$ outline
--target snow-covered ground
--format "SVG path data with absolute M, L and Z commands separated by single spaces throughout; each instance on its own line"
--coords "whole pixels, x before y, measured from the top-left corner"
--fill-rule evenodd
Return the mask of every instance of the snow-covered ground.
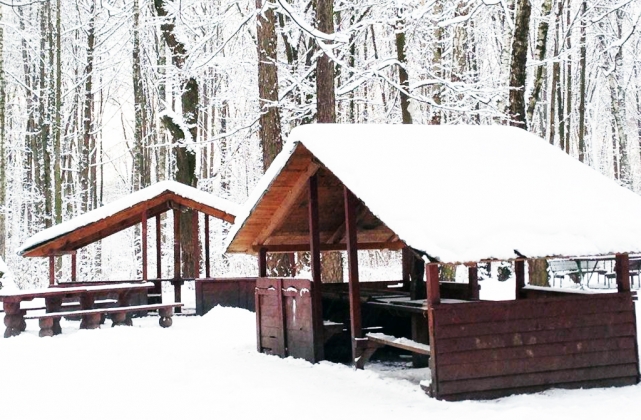
M 216 307 L 203 317 L 175 317 L 173 327 L 166 329 L 159 328 L 156 317 L 136 319 L 134 327 L 103 328 L 91 331 L 79 330 L 77 322 L 63 321 L 63 334 L 52 338 L 39 338 L 37 324 L 29 322 L 27 331 L 18 337 L 0 340 L 0 419 L 7 419 L 194 419 L 334 419 L 365 418 L 369 419 L 462 418 L 507 420 L 579 418 L 583 419 L 614 418 L 619 414 L 634 419 L 641 395 L 641 387 L 581 390 L 553 390 L 533 395 L 516 396 L 490 401 L 441 402 L 427 397 L 417 385 L 426 373 L 375 364 L 368 365 L 364 371 L 355 371 L 348 366 L 326 362 L 313 365 L 302 360 L 284 359 L 257 353 L 255 341 L 255 314 L 241 309 Z

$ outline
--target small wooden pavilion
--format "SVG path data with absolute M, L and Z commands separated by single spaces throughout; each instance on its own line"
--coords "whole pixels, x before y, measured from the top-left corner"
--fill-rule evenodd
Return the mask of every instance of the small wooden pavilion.
M 209 221 L 211 216 L 232 224 L 238 210 L 235 204 L 189 186 L 173 181 L 163 181 L 126 196 L 108 204 L 38 233 L 25 242 L 17 252 L 24 257 L 48 257 L 50 266 L 50 285 L 55 285 L 55 257 L 66 255 L 71 256 L 71 281 L 76 283 L 76 256 L 79 249 L 137 224 L 141 224 L 142 280 L 155 282 L 156 286 L 153 292 L 159 294 L 161 281 L 170 281 L 174 286 L 176 302 L 181 302 L 181 286 L 185 280 L 181 272 L 181 249 L 180 240 L 181 230 L 180 217 L 189 209 L 193 210 L 191 223 L 194 252 L 196 257 L 194 261 L 196 278 L 200 277 L 201 267 L 201 249 L 199 239 L 199 214 L 204 213 L 204 259 L 205 277 L 210 277 Z M 161 246 L 161 215 L 169 211 L 173 211 L 174 251 L 174 269 L 173 278 L 162 279 Z M 156 257 L 157 276 L 151 279 L 148 273 L 148 223 L 149 219 L 155 219 Z
M 516 128 L 498 126 L 320 125 L 298 126 L 242 211 L 228 237 L 228 251 L 259 255 L 259 276 L 256 287 L 257 341 L 258 351 L 322 361 L 329 337 L 344 327 L 323 311 L 323 296 L 344 292 L 349 303 L 349 318 L 344 325 L 350 333 L 352 360 L 358 368 L 377 347 L 388 344 L 428 356 L 431 375 L 424 387 L 429 394 L 440 399 L 489 398 L 556 387 L 570 388 L 635 384 L 639 382 L 636 320 L 628 269 L 628 253 L 641 253 L 641 198 L 611 181 L 533 135 Z M 527 287 L 525 264 L 529 258 L 613 256 L 616 260 L 617 290 L 609 294 Z M 376 283 L 379 294 L 362 293 L 375 285 L 359 283 L 359 249 L 404 249 L 403 281 Z M 476 265 L 488 261 L 512 261 L 517 280 L 514 301 L 480 301 Z M 386 332 L 370 334 L 363 323 L 362 310 L 375 306 L 413 313 L 412 339 L 391 337 Z M 266 255 L 275 252 L 311 251 L 311 280 L 266 278 Z M 322 285 L 320 254 L 328 250 L 346 250 L 349 279 L 348 285 Z M 439 267 L 444 264 L 466 264 L 469 272 L 469 284 L 439 283 Z

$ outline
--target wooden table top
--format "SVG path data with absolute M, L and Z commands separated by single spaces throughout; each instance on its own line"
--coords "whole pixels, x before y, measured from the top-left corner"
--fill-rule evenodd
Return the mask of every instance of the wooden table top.
M 22 290 L 16 291 L 0 292 L 0 302 L 18 302 L 26 300 L 31 300 L 35 298 L 62 296 L 72 294 L 80 294 L 94 292 L 115 292 L 153 288 L 154 284 L 150 282 L 144 282 L 142 283 L 120 283 L 112 285 L 101 285 L 91 286 L 93 285 L 70 287 L 54 287 Z

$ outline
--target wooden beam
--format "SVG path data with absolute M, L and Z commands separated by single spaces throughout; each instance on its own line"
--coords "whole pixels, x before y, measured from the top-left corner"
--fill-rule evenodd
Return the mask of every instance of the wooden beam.
M 51 286 L 55 284 L 55 256 L 51 255 L 50 257 L 49 255 L 49 285 Z
M 357 339 L 362 337 L 362 327 L 360 293 L 358 262 L 357 236 L 356 221 L 356 198 L 352 192 L 344 186 L 343 189 L 345 213 L 346 239 L 348 266 L 350 317 L 352 352 L 352 360 L 356 367 L 362 368 L 362 364 L 356 363 L 360 358 L 362 351 L 357 346 Z
M 209 215 L 225 221 L 231 224 L 235 223 L 235 216 L 228 213 L 220 209 L 215 208 L 199 202 L 172 193 L 172 198 L 175 202 L 180 204 L 183 208 L 195 210 Z
M 438 263 L 427 263 L 425 269 L 426 276 L 427 298 L 427 303 L 428 307 L 440 304 L 440 291 Z
M 318 178 L 315 173 L 308 178 L 308 211 L 309 231 L 310 245 L 309 243 L 311 273 L 313 282 L 312 287 L 312 316 L 314 351 L 314 361 L 318 362 L 324 359 L 324 328 L 322 316 L 322 287 L 321 272 L 320 249 L 319 215 L 318 202 Z
M 192 243 L 194 259 L 194 278 L 200 278 L 200 252 L 199 229 L 199 211 L 192 211 L 192 216 L 191 220 L 192 228 Z
M 76 253 L 72 253 L 74 254 L 71 254 L 71 281 L 73 282 L 77 281 L 77 258 Z
M 262 247 L 259 251 L 258 260 L 258 269 L 259 273 L 258 276 L 261 277 L 267 277 L 267 249 Z
M 627 253 L 621 253 L 615 255 L 615 270 L 617 282 L 617 286 L 618 292 L 630 292 L 630 283 L 629 262 L 629 258 Z
M 290 190 L 270 219 L 269 223 L 264 227 L 254 241 L 254 245 L 260 246 L 282 223 L 286 218 L 292 205 L 308 185 L 308 179 L 316 173 L 321 166 L 315 162 L 311 162 L 307 168 L 292 186 Z
M 148 233 L 147 212 L 143 210 L 141 220 L 142 227 L 141 232 L 141 240 L 142 262 L 142 280 L 145 281 L 148 279 L 147 270 L 148 266 L 147 255 L 147 245 L 148 247 L 147 239 L 148 239 L 147 235 Z
M 208 214 L 204 214 L 204 236 L 205 258 L 205 278 L 211 278 L 210 265 L 210 248 L 209 225 L 209 220 L 210 216 Z
M 156 223 L 156 259 L 157 273 L 156 278 L 161 280 L 162 276 L 162 261 L 161 248 L 162 250 L 161 243 L 162 238 L 161 227 L 161 214 L 159 214 L 155 217 Z
M 514 267 L 516 283 L 515 286 L 515 299 L 523 299 L 523 289 L 525 286 L 525 262 L 522 258 L 514 261 Z
M 271 253 L 277 253 L 300 252 L 310 251 L 310 245 L 306 244 L 294 244 L 292 245 L 263 245 L 261 246 L 257 245 L 252 247 L 252 251 L 258 253 L 261 248 L 265 248 Z M 400 250 L 406 245 L 401 241 L 396 242 L 386 242 L 364 243 L 358 243 L 356 247 L 360 250 L 377 250 L 381 249 Z M 347 249 L 346 244 L 319 244 L 320 251 L 346 251 Z
M 177 209 L 173 209 L 174 237 L 174 279 L 181 279 L 181 265 L 180 232 L 180 218 L 181 212 Z
M 326 242 L 328 244 L 333 244 L 340 243 L 346 236 L 346 223 L 344 220 L 341 224 L 329 238 Z M 356 214 L 355 220 L 355 224 L 359 223 L 367 213 L 368 210 L 366 206 L 363 205 L 358 208 L 358 212 Z

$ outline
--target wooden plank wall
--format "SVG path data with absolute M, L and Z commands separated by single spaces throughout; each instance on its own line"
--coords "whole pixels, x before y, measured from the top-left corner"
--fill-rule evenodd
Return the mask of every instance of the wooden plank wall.
M 278 355 L 282 357 L 290 356 L 314 362 L 314 335 L 312 317 L 312 301 L 311 297 L 312 285 L 311 280 L 295 279 L 258 278 L 256 285 L 257 348 L 259 352 Z
M 255 305 L 254 290 L 256 286 L 256 278 L 226 278 L 222 279 L 197 279 L 195 282 L 196 304 L 196 315 L 203 315 L 217 305 L 243 308 L 251 311 L 255 311 Z
M 498 302 L 485 302 L 441 304 L 430 309 L 432 356 L 432 382 L 429 392 L 439 399 L 451 400 L 492 398 L 519 393 L 537 392 L 544 389 L 619 386 L 639 383 L 639 371 L 635 311 L 631 293 L 606 294 Z

